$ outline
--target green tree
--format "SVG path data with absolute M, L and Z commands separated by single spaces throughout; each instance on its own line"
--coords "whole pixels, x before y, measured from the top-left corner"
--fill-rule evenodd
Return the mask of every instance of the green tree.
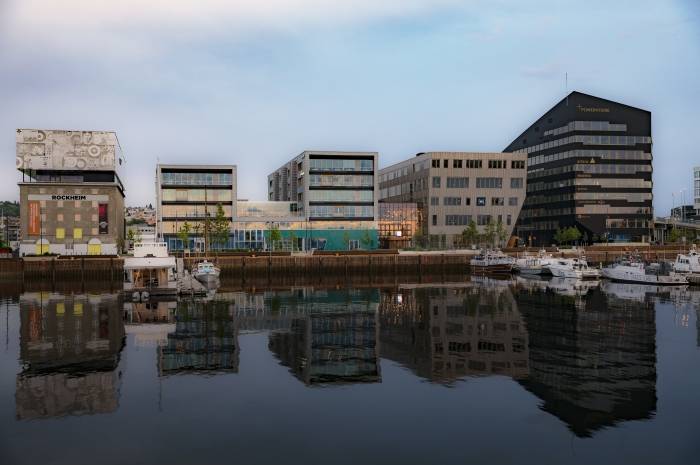
M 674 243 L 678 242 L 681 236 L 680 230 L 677 228 L 673 227 L 668 233 L 666 239 L 669 242 Z
M 503 224 L 501 220 L 499 219 L 495 227 L 495 233 L 498 239 L 499 243 L 502 247 L 505 243 L 507 236 L 507 231 Z
M 567 229 L 567 239 L 568 239 L 570 243 L 574 243 L 580 240 L 580 239 L 582 235 L 578 228 L 574 226 L 573 226 Z
M 281 241 L 282 237 L 278 225 L 274 224 L 272 224 L 269 229 L 268 233 L 270 242 L 270 246 L 271 250 L 274 250 L 274 245 L 280 241 Z
M 493 247 L 496 236 L 496 224 L 492 221 L 494 220 L 490 219 L 486 227 L 486 229 L 484 233 L 484 238 L 487 243 L 491 246 Z
M 462 240 L 465 246 L 469 246 L 474 243 L 478 241 L 479 232 L 476 224 L 472 219 L 466 228 L 462 231 Z
M 127 233 L 127 237 L 126 237 L 130 244 L 133 245 L 135 242 L 135 235 L 133 229 L 128 229 Z
M 365 229 L 361 238 L 361 242 L 364 248 L 369 250 L 372 246 L 372 239 L 369 230 Z
M 230 224 L 229 220 L 226 216 L 223 208 L 221 204 L 217 204 L 217 209 L 216 214 L 211 224 L 211 238 L 218 249 L 222 249 L 228 241 L 230 230 Z
M 191 230 L 191 225 L 186 221 L 180 228 L 177 233 L 178 239 L 182 242 L 183 246 L 183 251 L 189 250 L 189 237 Z

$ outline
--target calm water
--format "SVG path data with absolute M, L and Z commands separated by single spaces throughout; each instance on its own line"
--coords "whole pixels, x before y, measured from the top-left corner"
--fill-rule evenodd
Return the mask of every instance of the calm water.
M 563 282 L 521 279 L 355 289 L 294 288 L 288 290 L 220 293 L 209 300 L 147 305 L 124 303 L 117 294 L 29 293 L 0 299 L 0 463 L 199 464 L 209 463 L 438 464 L 464 463 L 591 464 L 623 463 L 696 464 L 700 462 L 700 343 L 698 316 L 700 291 L 608 283 L 597 289 Z

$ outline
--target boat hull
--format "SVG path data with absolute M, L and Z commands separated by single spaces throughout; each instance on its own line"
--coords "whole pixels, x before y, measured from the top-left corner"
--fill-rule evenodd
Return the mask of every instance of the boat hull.
M 219 275 L 217 274 L 211 273 L 208 273 L 204 274 L 197 274 L 193 275 L 193 277 L 203 284 L 207 285 L 210 284 L 215 284 L 219 279 Z
M 500 264 L 480 265 L 476 265 L 472 264 L 471 266 L 472 272 L 477 273 L 501 273 L 506 274 L 512 272 L 513 264 Z
M 665 276 L 653 275 L 631 272 L 617 272 L 613 269 L 603 269 L 603 277 L 610 280 L 617 282 L 666 286 L 678 286 L 687 285 L 688 283 L 687 279 L 683 276 L 677 275 Z

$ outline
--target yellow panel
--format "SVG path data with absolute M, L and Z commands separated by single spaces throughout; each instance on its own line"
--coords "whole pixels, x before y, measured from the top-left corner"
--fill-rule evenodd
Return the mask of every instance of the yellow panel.
M 56 312 L 57 316 L 63 316 L 65 313 L 65 304 L 62 302 L 58 302 L 56 305 Z
M 63 228 L 56 228 L 56 239 L 64 239 L 65 237 L 65 229 Z
M 73 238 L 76 239 L 82 239 L 82 228 L 74 228 L 73 233 Z
M 49 252 L 49 244 L 43 244 L 41 245 L 37 244 L 35 250 L 36 255 L 42 255 Z
M 73 314 L 76 315 L 82 315 L 83 313 L 83 303 L 81 302 L 75 302 L 74 305 L 73 310 Z
M 89 244 L 88 247 L 88 255 L 101 255 L 101 244 Z

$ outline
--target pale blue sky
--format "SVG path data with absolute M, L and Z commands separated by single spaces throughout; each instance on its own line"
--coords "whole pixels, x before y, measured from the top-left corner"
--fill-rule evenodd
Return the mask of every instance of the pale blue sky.
M 564 72 L 569 73 L 569 88 L 650 110 L 653 114 L 655 205 L 657 214 L 665 214 L 672 204 L 672 192 L 685 188 L 689 200 L 693 165 L 700 165 L 700 148 L 695 138 L 700 121 L 700 0 L 573 1 L 439 0 L 357 0 L 349 2 L 317 0 L 201 0 L 197 1 L 135 0 L 0 0 L 0 151 L 5 168 L 0 171 L 0 199 L 18 199 L 14 166 L 14 128 L 116 129 L 128 162 L 124 175 L 129 206 L 153 201 L 155 160 L 170 163 L 232 163 L 239 166 L 239 197 L 263 200 L 266 194 L 266 174 L 305 149 L 378 150 L 382 167 L 427 150 L 500 151 L 529 124 L 565 95 Z

